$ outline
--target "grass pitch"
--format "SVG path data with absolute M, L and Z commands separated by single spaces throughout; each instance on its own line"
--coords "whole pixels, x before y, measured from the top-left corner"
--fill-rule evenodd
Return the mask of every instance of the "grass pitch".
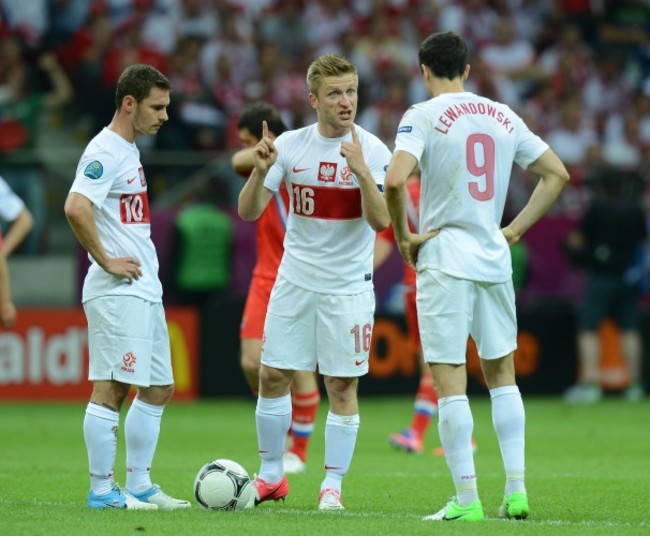
M 421 517 L 438 511 L 454 492 L 444 459 L 432 457 L 430 452 L 438 443 L 436 426 L 430 427 L 425 453 L 417 456 L 394 451 L 387 445 L 387 433 L 402 429 L 410 419 L 412 398 L 361 399 L 361 426 L 351 471 L 344 481 L 343 496 L 345 512 L 317 512 L 317 495 L 323 475 L 323 429 L 327 406 L 322 405 L 309 453 L 307 473 L 289 476 L 291 491 L 285 503 L 265 503 L 256 509 L 237 512 L 209 512 L 194 506 L 189 510 L 173 512 L 95 511 L 85 507 L 88 487 L 87 464 L 82 428 L 85 404 L 0 404 L 0 534 L 4 536 L 87 536 L 143 534 L 160 535 L 340 535 L 499 534 L 576 534 L 603 535 L 650 534 L 650 399 L 636 405 L 613 399 L 588 407 L 570 407 L 555 399 L 525 399 L 527 414 L 527 484 L 531 507 L 531 518 L 521 522 L 497 520 L 496 512 L 502 498 L 504 478 L 498 446 L 493 432 L 488 398 L 472 397 L 478 453 L 475 458 L 480 494 L 488 520 L 477 525 L 423 522 Z M 192 485 L 196 472 L 206 462 L 219 457 L 237 460 L 253 474 L 258 469 L 253 400 L 226 400 L 191 404 L 171 403 L 166 410 L 151 478 L 172 495 L 192 500 Z M 124 443 L 121 435 L 115 469 L 117 481 L 124 484 Z

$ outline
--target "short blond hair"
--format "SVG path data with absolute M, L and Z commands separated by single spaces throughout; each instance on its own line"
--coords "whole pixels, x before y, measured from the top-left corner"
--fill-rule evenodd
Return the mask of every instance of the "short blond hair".
M 321 84 L 323 78 L 333 76 L 343 76 L 348 74 L 352 74 L 358 77 L 356 67 L 350 61 L 342 57 L 332 54 L 323 54 L 311 63 L 307 71 L 306 79 L 309 89 L 312 94 L 316 95 Z

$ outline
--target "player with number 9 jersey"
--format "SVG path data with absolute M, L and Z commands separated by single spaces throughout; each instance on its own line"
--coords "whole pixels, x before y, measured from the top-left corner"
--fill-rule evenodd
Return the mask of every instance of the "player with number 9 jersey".
M 505 282 L 511 277 L 512 271 L 509 247 L 500 229 L 513 160 L 525 169 L 548 149 L 548 145 L 529 130 L 520 117 L 507 106 L 469 92 L 443 93 L 436 98 L 412 106 L 402 118 L 396 139 L 396 149 L 408 152 L 417 158 L 422 171 L 421 196 L 420 230 L 445 228 L 437 238 L 424 246 L 420 252 L 418 268 L 431 267 L 454 277 L 489 282 Z
M 146 180 L 137 145 L 109 129 L 104 127 L 89 143 L 78 164 L 75 178 L 70 190 L 83 195 L 92 202 L 98 236 L 108 255 L 112 257 L 133 257 L 140 260 L 143 276 L 127 285 L 121 279 L 110 274 L 93 261 L 88 270 L 83 288 L 82 303 L 97 297 L 108 295 L 125 295 L 136 296 L 151 302 L 162 302 L 162 286 L 158 276 L 158 261 L 155 248 L 151 239 L 150 216 Z

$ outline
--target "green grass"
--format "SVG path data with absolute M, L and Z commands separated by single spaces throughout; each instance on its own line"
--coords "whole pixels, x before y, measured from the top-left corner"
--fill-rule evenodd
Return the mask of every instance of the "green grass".
M 326 406 L 322 405 L 310 451 L 308 472 L 290 476 L 291 492 L 285 504 L 265 503 L 256 509 L 239 512 L 207 512 L 197 506 L 181 512 L 91 511 L 84 505 L 88 488 L 87 463 L 82 427 L 85 404 L 0 404 L 0 532 L 3 536 L 76 535 L 90 536 L 140 534 L 165 535 L 334 535 L 507 534 L 650 534 L 650 472 L 648 462 L 650 439 L 650 401 L 635 405 L 612 399 L 590 407 L 568 407 L 554 399 L 527 399 L 527 483 L 532 516 L 524 522 L 499 521 L 495 515 L 502 497 L 504 477 L 498 447 L 491 424 L 489 400 L 473 396 L 472 403 L 478 447 L 476 462 L 480 494 L 488 520 L 478 525 L 422 522 L 421 517 L 439 510 L 454 492 L 444 460 L 428 455 L 438 443 L 435 426 L 429 430 L 426 454 L 409 455 L 389 449 L 386 435 L 407 425 L 413 401 L 409 398 L 361 399 L 361 426 L 352 467 L 343 484 L 344 512 L 318 513 L 316 506 L 319 485 L 323 475 L 323 428 Z M 232 458 L 246 467 L 252 475 L 258 468 L 254 420 L 254 401 L 227 401 L 170 404 L 166 410 L 152 477 L 172 495 L 191 499 L 193 478 L 200 467 L 212 458 Z M 121 436 L 116 465 L 117 480 L 124 483 L 124 444 Z

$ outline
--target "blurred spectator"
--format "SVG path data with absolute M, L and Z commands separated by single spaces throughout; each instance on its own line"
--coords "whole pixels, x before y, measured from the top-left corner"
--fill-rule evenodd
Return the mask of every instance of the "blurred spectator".
M 2 220 L 3 234 L 4 235 L 0 251 L 3 257 L 7 257 L 19 247 L 33 226 L 33 218 L 29 210 L 21 199 L 14 193 L 6 182 L 0 176 L 0 219 Z
M 103 63 L 111 46 L 113 36 L 110 15 L 96 2 L 89 11 L 86 23 L 74 33 L 70 41 L 58 47 L 59 56 L 77 89 L 77 103 L 80 111 L 88 121 L 88 132 L 95 132 L 100 130 L 106 117 L 112 113 L 115 107 L 113 87 L 107 87 L 101 83 Z
M 635 266 L 647 238 L 645 215 L 638 202 L 640 177 L 623 173 L 613 168 L 605 168 L 596 184 L 597 192 L 593 202 L 582 219 L 578 229 L 567 238 L 566 245 L 569 258 L 575 265 L 587 271 L 588 279 L 579 316 L 578 350 L 579 368 L 579 382 L 565 392 L 565 400 L 570 403 L 594 403 L 602 397 L 599 367 L 600 352 L 598 328 L 606 318 L 612 317 L 620 330 L 622 353 L 627 366 L 630 384 L 623 396 L 630 401 L 640 400 L 645 394 L 641 381 L 642 340 L 640 333 L 638 300 L 640 280 L 645 267 Z
M 598 26 L 598 36 L 601 50 L 617 54 L 622 58 L 627 58 L 626 66 L 630 72 L 630 76 L 634 77 L 634 82 L 650 74 L 650 7 L 645 0 L 604 0 L 605 8 L 603 16 Z
M 232 81 L 242 87 L 249 79 L 254 77 L 257 70 L 257 53 L 255 47 L 242 28 L 242 23 L 233 10 L 222 14 L 220 31 L 213 35 L 212 39 L 203 46 L 200 55 L 200 64 L 204 83 L 212 87 L 218 80 L 218 57 L 225 56 L 231 66 L 235 66 L 232 72 Z
M 215 11 L 203 0 L 181 0 L 176 29 L 178 37 L 192 37 L 207 41 L 218 32 L 219 25 L 218 18 Z
M 300 61 L 305 59 L 305 53 L 310 45 L 308 37 L 311 29 L 304 21 L 304 6 L 307 0 L 274 0 L 272 7 L 259 21 L 259 38 L 261 42 L 274 42 L 282 54 L 290 58 L 294 61 Z M 290 27 L 292 31 L 285 31 Z
M 582 90 L 582 96 L 587 112 L 595 116 L 597 123 L 596 129 L 600 132 L 608 114 L 619 113 L 627 107 L 632 95 L 631 87 L 623 75 L 623 61 L 620 57 L 610 54 L 595 57 L 595 68 L 589 76 Z
M 24 201 L 33 215 L 34 221 L 33 229 L 25 240 L 22 252 L 29 254 L 41 253 L 46 221 L 46 189 L 35 152 L 42 111 L 57 109 L 71 100 L 73 92 L 69 79 L 61 67 L 55 55 L 51 53 L 41 53 L 35 57 L 36 70 L 30 67 L 18 36 L 10 34 L 0 39 L 0 139 L 0 153 L 3 157 L 0 166 L 0 172 L 13 191 Z M 39 81 L 47 85 L 47 89 L 40 90 Z
M 536 54 L 531 42 L 517 36 L 514 27 L 512 19 L 508 17 L 501 17 L 495 25 L 493 40 L 485 45 L 480 52 L 480 57 L 489 69 L 491 76 L 498 78 L 504 77 L 515 85 L 517 101 L 505 102 L 511 106 L 519 104 L 536 80 L 542 79 L 545 75 L 535 63 Z
M 407 96 L 407 88 L 406 79 L 398 74 L 387 80 L 384 97 L 365 107 L 358 117 L 357 123 L 367 130 L 375 134 L 392 150 L 394 145 L 395 137 L 399 124 L 408 107 Z
M 580 180 L 581 176 L 580 170 L 589 149 L 598 142 L 598 138 L 589 119 L 585 114 L 577 95 L 562 102 L 559 124 L 549 132 L 546 140 L 569 170 L 573 180 Z
M 347 0 L 310 0 L 306 3 L 302 22 L 309 30 L 307 37 L 313 57 L 318 56 L 325 49 L 331 49 L 343 33 L 354 28 L 353 24 L 355 19 L 351 3 Z
M 35 48 L 39 46 L 43 35 L 46 31 L 49 23 L 47 6 L 48 0 L 0 0 L 0 11 L 5 19 L 10 30 L 16 35 L 20 35 L 21 39 L 27 46 Z
M 611 165 L 622 169 L 633 170 L 639 169 L 642 161 L 642 143 L 640 137 L 640 118 L 634 113 L 628 113 L 622 119 L 622 123 L 620 126 L 620 132 L 615 135 L 605 136 L 603 152 L 605 160 Z
M 490 0 L 456 0 L 458 1 L 445 2 L 441 8 L 438 16 L 439 24 L 438 31 L 453 31 L 465 36 L 467 40 L 470 53 L 475 52 L 493 39 L 495 25 L 498 21 L 499 15 Z
M 542 70 L 551 81 L 551 85 L 558 96 L 580 91 L 585 84 L 592 68 L 592 50 L 583 42 L 580 28 L 573 24 L 566 24 L 560 29 L 559 36 L 556 42 L 541 53 L 539 59 L 539 64 Z
M 199 55 L 203 41 L 197 37 L 185 36 L 178 41 L 177 48 L 170 58 L 168 75 L 174 97 L 169 112 L 170 120 L 165 130 L 159 134 L 159 148 L 171 150 L 202 150 L 223 148 L 223 144 L 226 119 L 222 109 L 218 107 L 210 90 L 202 81 L 199 63 Z

